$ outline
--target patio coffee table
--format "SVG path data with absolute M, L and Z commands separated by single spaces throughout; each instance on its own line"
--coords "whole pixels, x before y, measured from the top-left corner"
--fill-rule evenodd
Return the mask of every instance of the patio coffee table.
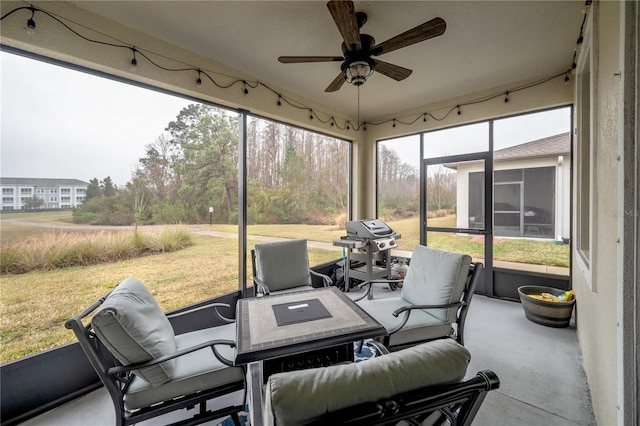
M 317 353 L 328 348 L 330 353 L 340 352 L 332 362 L 340 362 L 353 359 L 353 347 L 343 351 L 335 348 L 348 347 L 352 342 L 386 334 L 385 328 L 363 310 L 354 302 L 334 286 L 307 291 L 302 291 L 265 297 L 240 299 L 237 304 L 236 326 L 237 342 L 235 364 L 242 364 L 310 353 L 317 359 Z M 307 366 L 314 366 L 311 362 L 307 360 Z M 282 370 L 287 371 L 286 364 Z
M 253 414 L 261 411 L 261 391 L 264 380 L 270 375 L 278 372 L 331 365 L 342 361 L 353 361 L 354 353 L 353 342 L 386 334 L 386 329 L 337 288 L 330 287 L 304 291 L 255 298 L 248 298 L 237 300 L 236 327 L 237 343 L 235 365 L 248 364 L 247 372 L 248 401 L 252 425 L 254 420 Z

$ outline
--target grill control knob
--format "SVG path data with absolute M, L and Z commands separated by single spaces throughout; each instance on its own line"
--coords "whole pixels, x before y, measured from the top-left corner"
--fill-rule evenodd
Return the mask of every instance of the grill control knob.
M 379 245 L 380 248 L 384 248 L 386 244 L 383 242 L 382 241 Z

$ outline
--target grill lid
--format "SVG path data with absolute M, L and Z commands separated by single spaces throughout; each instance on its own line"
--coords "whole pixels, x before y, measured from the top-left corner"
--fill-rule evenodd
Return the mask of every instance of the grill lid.
M 381 220 L 377 219 L 368 219 L 370 220 L 347 221 L 345 225 L 348 238 L 369 239 L 374 239 L 386 237 L 394 235 L 394 231 L 385 223 Z

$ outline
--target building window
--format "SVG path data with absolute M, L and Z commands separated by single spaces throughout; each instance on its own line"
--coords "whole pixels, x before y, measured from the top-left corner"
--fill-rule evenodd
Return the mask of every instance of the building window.
M 56 196 L 50 196 L 49 199 L 50 202 L 56 202 L 58 201 L 58 197 Z
M 28 195 L 32 194 L 32 189 L 30 188 L 21 188 L 21 195 Z
M 69 188 L 61 188 L 60 191 L 61 194 L 71 194 L 71 189 Z
M 85 188 L 77 188 L 76 191 L 77 194 L 85 194 L 86 191 Z
M 13 195 L 14 193 L 14 189 L 12 188 L 3 188 L 2 190 L 2 194 L 5 195 Z
M 62 195 L 61 200 L 62 203 L 69 202 L 71 201 L 71 197 L 63 196 Z
M 3 197 L 2 200 L 3 204 L 13 204 L 14 200 L 14 198 L 12 197 Z
M 47 191 L 43 188 L 36 188 L 36 194 L 45 194 L 46 192 Z
M 58 190 L 56 189 L 51 189 L 50 192 L 52 194 L 57 194 L 58 192 Z
M 576 141 L 576 182 L 577 186 L 576 197 L 576 242 L 577 264 L 594 292 L 595 286 L 591 272 L 591 263 L 594 251 L 594 232 L 593 207 L 596 201 L 594 191 L 594 172 L 596 159 L 594 153 L 595 142 L 594 144 L 593 120 L 595 96 L 595 88 L 594 83 L 595 75 L 591 31 L 591 15 L 588 22 L 586 34 L 583 44 L 583 49 L 579 59 L 576 86 L 577 112 Z

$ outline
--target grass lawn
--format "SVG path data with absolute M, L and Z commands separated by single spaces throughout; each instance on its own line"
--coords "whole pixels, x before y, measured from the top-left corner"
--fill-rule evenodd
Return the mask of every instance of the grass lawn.
M 114 263 L 14 275 L 8 274 L 0 276 L 0 362 L 6 362 L 74 340 L 73 332 L 64 329 L 64 322 L 109 291 L 123 279 L 133 276 L 145 283 L 164 310 L 171 310 L 238 289 L 238 243 L 236 238 L 222 238 L 192 233 L 193 245 L 179 251 L 126 260 Z M 568 261 L 568 245 L 556 245 L 552 242 L 504 239 L 495 244 L 496 259 L 554 264 Z M 61 231 L 9 223 L 5 219 L 20 218 L 39 223 L 70 224 L 70 212 L 0 215 L 0 241 L 3 246 L 17 240 L 43 233 L 53 233 Z M 330 242 L 345 235 L 344 229 L 328 226 L 286 225 L 257 225 L 248 227 L 249 235 L 288 237 L 304 237 L 310 240 Z M 470 237 L 458 237 L 454 234 L 429 235 L 429 245 L 468 253 L 475 257 L 482 257 L 483 243 Z M 400 248 L 410 251 L 418 242 L 418 219 L 414 218 L 388 223 L 396 232 L 401 233 Z M 310 263 L 314 265 L 339 258 L 341 252 L 309 248 Z M 235 233 L 238 226 L 224 225 L 199 225 L 198 228 Z M 65 232 L 87 233 L 91 231 L 65 229 Z M 250 248 L 258 241 L 249 241 Z M 251 262 L 247 261 L 249 275 Z

